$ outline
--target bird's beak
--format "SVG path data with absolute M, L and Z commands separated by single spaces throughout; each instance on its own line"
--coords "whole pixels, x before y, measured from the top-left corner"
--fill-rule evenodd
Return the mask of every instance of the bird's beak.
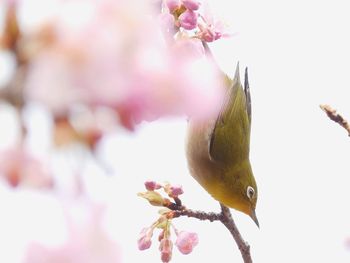
M 259 229 L 260 227 L 259 226 L 259 222 L 256 215 L 255 210 L 252 210 L 250 214 L 250 216 L 257 226 Z

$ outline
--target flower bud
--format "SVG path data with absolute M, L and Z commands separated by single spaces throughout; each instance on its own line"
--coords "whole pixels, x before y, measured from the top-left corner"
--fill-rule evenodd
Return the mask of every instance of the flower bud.
M 161 242 L 161 240 L 163 240 L 165 235 L 165 231 L 163 230 L 162 230 L 159 235 L 158 237 L 158 241 Z
M 138 196 L 142 197 L 149 201 L 150 204 L 154 206 L 163 206 L 165 204 L 165 200 L 159 193 L 152 191 L 148 191 L 144 193 L 138 193 Z
M 149 249 L 152 243 L 151 238 L 153 234 L 152 229 L 146 228 L 145 228 L 141 231 L 140 236 L 141 237 L 137 240 L 139 250 L 144 250 Z
M 160 245 L 159 249 L 161 252 L 161 258 L 162 262 L 166 263 L 170 261 L 172 257 L 172 253 L 173 245 L 171 240 L 167 238 L 163 238 L 160 243 Z
M 181 185 L 174 185 L 166 184 L 164 187 L 165 192 L 171 197 L 173 197 L 171 198 L 177 197 L 182 194 L 184 193 L 184 192 Z
M 184 28 L 184 29 L 191 30 L 197 27 L 197 21 L 198 15 L 194 12 L 193 11 L 188 9 L 179 16 L 179 20 L 180 26 Z
M 170 13 L 174 13 L 177 9 L 179 9 L 181 5 L 180 0 L 166 0 L 166 4 L 170 12 Z
M 193 11 L 198 10 L 200 6 L 200 2 L 195 0 L 182 0 L 183 5 L 188 9 Z
M 161 188 L 161 185 L 160 185 L 154 181 L 146 181 L 144 184 L 147 190 L 152 191 L 156 190 Z
M 182 187 L 183 186 L 171 186 L 170 189 L 170 195 L 173 197 L 177 197 L 185 192 L 183 190 Z
M 187 254 L 191 253 L 193 249 L 198 243 L 198 235 L 195 233 L 184 231 L 182 231 L 177 234 L 176 246 L 182 254 Z
M 212 42 L 221 38 L 222 38 L 223 34 L 221 31 L 215 29 L 208 26 L 209 27 L 204 27 L 200 26 L 200 32 L 198 35 L 200 39 L 206 42 Z

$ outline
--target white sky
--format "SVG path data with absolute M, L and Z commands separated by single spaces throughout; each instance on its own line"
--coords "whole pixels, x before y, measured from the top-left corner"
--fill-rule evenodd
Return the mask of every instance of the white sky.
M 214 53 L 224 70 L 232 76 L 237 62 L 249 67 L 253 117 L 251 152 L 251 161 L 259 189 L 257 212 L 261 227 L 259 231 L 249 218 L 237 212 L 232 212 L 242 235 L 250 245 L 254 262 L 350 262 L 350 252 L 344 245 L 346 238 L 350 237 L 350 173 L 349 169 L 350 141 L 344 129 L 329 120 L 319 108 L 320 103 L 329 103 L 350 120 L 349 86 L 350 51 L 348 0 L 320 1 L 235 0 L 231 1 L 211 0 L 211 4 L 226 20 L 238 34 L 231 39 L 219 41 L 212 45 Z M 143 252 L 137 251 L 136 240 L 141 229 L 156 220 L 157 210 L 136 196 L 136 192 L 143 190 L 143 182 L 147 179 L 166 181 L 183 185 L 185 192 L 183 200 L 187 207 L 209 211 L 218 210 L 218 204 L 189 176 L 184 155 L 184 141 L 187 121 L 176 119 L 141 125 L 135 134 L 122 133 L 108 139 L 103 150 L 106 162 L 115 167 L 117 174 L 105 192 L 109 200 L 115 200 L 115 208 L 110 215 L 110 220 L 118 220 L 118 225 L 113 228 L 124 252 L 124 262 L 160 262 L 157 242 L 155 240 L 151 249 Z M 180 255 L 179 251 L 174 251 L 173 262 L 242 262 L 239 251 L 225 228 L 218 223 L 201 222 L 188 218 L 175 220 L 176 228 L 198 232 L 200 240 L 193 253 L 187 256 Z M 10 136 L 8 129 L 1 128 L 1 135 Z M 0 235 L 0 244 L 5 241 L 8 236 Z

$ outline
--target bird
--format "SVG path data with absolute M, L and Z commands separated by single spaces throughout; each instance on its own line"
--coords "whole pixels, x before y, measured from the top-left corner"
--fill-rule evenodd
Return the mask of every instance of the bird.
M 186 154 L 189 171 L 193 178 L 215 199 L 224 205 L 244 213 L 251 217 L 251 218 L 259 228 L 259 222 L 255 212 L 258 195 L 258 191 L 256 181 L 254 177 L 249 157 L 251 122 L 251 99 L 248 78 L 248 68 L 245 69 L 244 89 L 240 80 L 239 64 L 238 62 L 233 80 L 223 73 L 225 93 L 220 110 L 217 115 L 204 120 L 192 119 L 189 120 L 186 146 Z

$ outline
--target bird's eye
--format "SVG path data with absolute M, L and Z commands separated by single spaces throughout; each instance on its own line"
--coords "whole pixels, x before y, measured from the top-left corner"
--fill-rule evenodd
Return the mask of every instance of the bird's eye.
M 252 199 L 254 197 L 255 193 L 255 191 L 253 187 L 249 186 L 247 188 L 247 195 L 249 199 Z

